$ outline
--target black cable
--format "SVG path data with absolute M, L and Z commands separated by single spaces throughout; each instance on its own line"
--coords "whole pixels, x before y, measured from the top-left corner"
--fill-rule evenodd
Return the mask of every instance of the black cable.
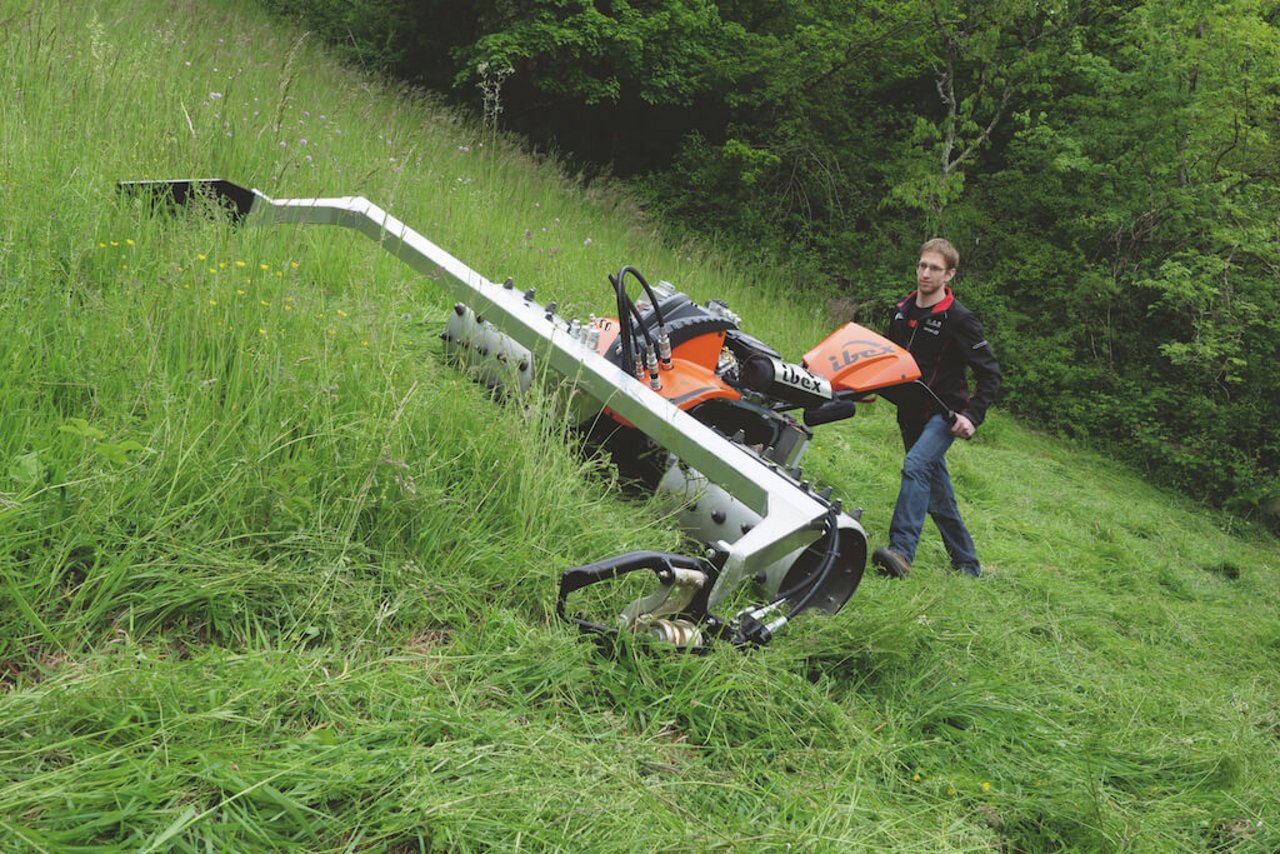
M 803 598 L 790 609 L 789 616 L 797 615 L 809 606 L 822 590 L 835 564 L 839 551 L 839 538 L 838 513 L 834 506 L 828 510 L 828 520 L 830 541 L 823 562 L 815 574 L 815 578 Z
M 628 271 L 635 276 L 653 300 L 655 295 L 649 285 L 636 270 L 628 265 L 623 267 L 616 276 L 610 275 L 609 280 L 614 286 L 620 325 L 620 343 L 622 347 L 622 363 L 625 371 L 631 372 L 639 356 L 634 344 L 635 332 L 637 328 L 644 337 L 648 349 L 656 351 L 656 346 L 647 326 L 642 322 L 637 307 L 626 292 L 624 279 Z
M 625 285 L 625 277 L 628 272 L 635 276 L 653 299 L 653 293 L 644 279 L 632 266 L 626 265 L 619 272 L 616 277 L 616 289 L 619 295 L 619 311 L 624 312 L 623 301 L 625 301 L 626 307 L 625 311 L 634 319 L 636 325 L 644 336 L 649 347 L 653 347 L 654 343 L 646 325 L 642 323 L 637 307 L 626 292 Z
M 823 559 L 814 573 L 791 588 L 777 595 L 769 604 L 773 605 L 791 597 L 801 588 L 807 586 L 804 596 L 790 610 L 787 616 L 796 615 L 808 606 L 828 577 L 838 555 L 838 514 L 834 507 L 829 507 L 827 515 L 827 532 L 828 540 Z
M 773 629 L 785 624 L 806 609 L 822 588 L 831 571 L 838 553 L 838 512 L 833 505 L 826 515 L 828 541 L 822 561 L 817 568 L 807 579 L 778 595 L 768 604 L 740 614 L 734 641 L 736 645 L 763 645 L 768 643 L 773 636 Z M 808 587 L 801 599 L 793 605 L 786 615 L 768 623 L 764 622 L 772 610 L 802 587 Z
M 625 265 L 618 275 L 620 280 L 628 273 L 632 274 L 639 282 L 649 297 L 657 322 L 659 326 L 664 326 L 665 322 L 663 316 L 659 303 L 659 299 L 647 281 L 640 272 L 630 265 Z
M 653 339 L 646 325 L 642 323 L 638 310 L 634 303 L 628 300 L 631 315 L 634 319 L 637 326 L 645 337 L 647 346 L 652 349 L 655 345 Z
M 636 357 L 632 337 L 631 321 L 628 315 L 627 305 L 630 301 L 626 294 L 620 278 L 611 274 L 608 278 L 615 291 L 616 310 L 618 315 L 619 331 L 620 363 L 624 370 L 629 373 L 633 371 Z

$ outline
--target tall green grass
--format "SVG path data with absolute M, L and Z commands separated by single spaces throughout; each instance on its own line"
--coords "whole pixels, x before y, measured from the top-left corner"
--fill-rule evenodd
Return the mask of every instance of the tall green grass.
M 631 643 L 605 658 L 552 617 L 553 590 L 563 568 L 634 548 L 679 548 L 681 537 L 659 508 L 621 495 L 607 466 L 574 454 L 554 396 L 498 402 L 445 365 L 436 335 L 450 307 L 439 291 L 358 236 L 320 230 L 238 230 L 205 210 L 171 216 L 113 190 L 117 179 L 224 176 L 278 197 L 365 194 L 493 280 L 510 276 L 581 315 L 608 310 L 605 275 L 625 263 L 736 308 L 751 331 L 796 358 L 833 325 L 817 298 L 700 248 L 661 240 L 623 195 L 574 183 L 433 101 L 336 65 L 304 34 L 269 24 L 249 2 L 0 2 L 0 6 L 0 803 L 0 849 L 9 850 L 933 850 L 1271 851 L 1280 846 L 1280 639 L 1275 542 L 1153 489 L 1113 465 L 995 414 L 976 441 L 952 452 L 952 472 L 989 573 L 977 584 L 951 574 L 931 532 L 906 583 L 869 578 L 837 618 L 800 620 L 766 650 L 680 658 Z M 887 526 L 901 450 L 883 403 L 819 432 L 805 467 L 857 507 L 877 543 Z

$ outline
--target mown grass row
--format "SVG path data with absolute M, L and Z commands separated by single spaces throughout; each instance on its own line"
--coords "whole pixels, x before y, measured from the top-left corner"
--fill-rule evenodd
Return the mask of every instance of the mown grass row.
M 683 659 L 631 644 L 604 658 L 551 616 L 560 570 L 632 548 L 679 548 L 679 535 L 658 507 L 620 495 L 608 467 L 574 453 L 556 397 L 496 401 L 445 364 L 436 336 L 449 305 L 438 290 L 359 237 L 320 230 L 240 230 L 205 210 L 175 216 L 115 190 L 117 179 L 218 175 L 282 196 L 365 194 L 493 280 L 510 275 L 573 314 L 607 310 L 606 274 L 625 263 L 735 307 L 751 332 L 797 358 L 832 326 L 820 301 L 699 248 L 663 243 L 624 197 L 578 190 L 550 166 L 516 152 L 486 128 L 330 62 L 309 38 L 265 22 L 250 4 L 0 2 L 0 412 L 0 847 L 15 850 L 259 850 L 591 849 L 1274 850 L 1280 802 L 1270 778 L 1280 758 L 1276 545 L 1151 489 L 1106 462 L 994 415 L 978 441 L 952 453 L 952 471 L 990 576 L 976 585 L 947 574 L 940 544 L 928 536 L 911 579 L 898 585 L 870 577 L 837 618 L 801 620 L 766 650 Z M 805 467 L 858 507 L 876 545 L 887 525 L 901 453 L 890 413 L 879 404 L 818 434 Z

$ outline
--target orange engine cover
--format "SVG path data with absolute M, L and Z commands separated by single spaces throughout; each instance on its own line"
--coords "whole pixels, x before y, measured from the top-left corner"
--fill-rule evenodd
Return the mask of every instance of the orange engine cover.
M 829 380 L 834 390 L 847 390 L 865 392 L 913 381 L 920 377 L 919 368 L 909 352 L 869 329 L 854 323 L 848 323 L 835 331 L 805 355 L 802 364 L 809 370 Z
M 714 370 L 725 336 L 723 331 L 700 336 L 673 349 L 673 369 L 659 371 L 663 387 L 655 393 L 668 399 L 681 410 L 688 410 L 708 400 L 722 398 L 737 400 L 742 396 L 737 390 L 724 383 Z M 596 348 L 598 353 L 605 356 L 618 337 L 618 322 L 612 318 L 601 318 L 595 323 L 600 332 Z M 604 411 L 611 418 L 628 427 L 633 426 L 606 406 Z

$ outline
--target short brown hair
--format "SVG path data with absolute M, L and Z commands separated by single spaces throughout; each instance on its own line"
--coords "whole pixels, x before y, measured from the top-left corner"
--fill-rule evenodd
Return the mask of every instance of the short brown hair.
M 918 254 L 922 255 L 926 252 L 935 252 L 941 254 L 947 263 L 948 269 L 954 269 L 958 267 L 960 259 L 958 251 L 949 241 L 943 238 L 934 238 L 922 243 Z

